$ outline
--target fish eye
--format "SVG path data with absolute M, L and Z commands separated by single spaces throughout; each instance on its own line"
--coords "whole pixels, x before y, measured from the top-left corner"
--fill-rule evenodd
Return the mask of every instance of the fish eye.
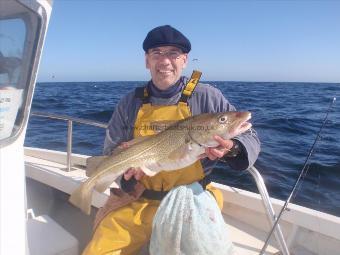
M 225 123 L 227 121 L 227 117 L 225 116 L 221 116 L 219 119 L 219 123 Z

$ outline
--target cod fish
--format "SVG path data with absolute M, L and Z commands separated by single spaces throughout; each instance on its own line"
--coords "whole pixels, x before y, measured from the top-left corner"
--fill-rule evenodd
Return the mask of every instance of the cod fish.
M 71 195 L 69 201 L 74 205 L 78 207 L 86 214 L 90 214 L 93 189 L 103 193 L 113 182 L 118 177 L 131 167 L 136 168 L 141 168 L 146 175 L 152 176 L 161 171 L 169 171 L 179 169 L 190 165 L 197 161 L 204 152 L 206 147 L 215 147 L 219 145 L 213 136 L 218 135 L 225 139 L 230 139 L 244 132 L 252 126 L 248 121 L 251 117 L 251 112 L 223 112 L 221 113 L 209 113 L 193 116 L 183 120 L 178 121 L 169 126 L 164 130 L 152 136 L 138 138 L 132 145 L 109 156 L 92 157 L 88 159 L 87 166 L 87 171 L 91 172 L 90 177 L 75 190 Z

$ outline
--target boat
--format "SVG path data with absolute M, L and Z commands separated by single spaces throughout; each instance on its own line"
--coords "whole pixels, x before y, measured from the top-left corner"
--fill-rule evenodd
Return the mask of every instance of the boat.
M 0 254 L 62 255 L 73 255 L 80 254 L 92 236 L 92 226 L 96 211 L 104 204 L 109 194 L 109 189 L 103 193 L 95 192 L 92 201 L 93 209 L 91 215 L 86 215 L 68 202 L 69 194 L 87 178 L 85 174 L 86 160 L 89 156 L 72 153 L 72 131 L 73 123 L 95 126 L 99 128 L 106 128 L 107 124 L 94 121 L 46 113 L 31 112 L 32 96 L 34 91 L 40 58 L 52 8 L 51 0 L 9 0 L 1 2 L 0 21 L 1 33 L 14 39 L 21 50 L 21 55 L 10 55 L 11 51 L 5 49 L 11 45 L 1 42 L 0 47 L 1 54 L 0 67 Z M 256 193 L 217 183 L 212 183 L 224 193 L 224 204 L 222 213 L 226 223 L 226 231 L 230 233 L 234 246 L 235 254 L 242 255 L 259 254 L 284 202 L 269 196 L 263 178 L 254 166 L 247 170 L 253 176 L 259 192 Z M 340 217 L 290 203 L 280 219 L 264 254 L 303 255 L 340 255 Z M 28 119 L 32 118 L 57 119 L 68 122 L 67 148 L 63 151 L 24 147 L 24 142 Z M 148 245 L 141 250 L 140 254 L 148 254 Z M 0 41 L 7 37 L 3 36 Z

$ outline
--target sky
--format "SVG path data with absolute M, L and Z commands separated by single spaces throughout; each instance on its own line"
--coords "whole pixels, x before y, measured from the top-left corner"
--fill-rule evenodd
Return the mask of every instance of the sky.
M 138 1 L 127 0 L 123 1 L 113 0 L 54 0 L 53 8 L 37 81 L 43 82 L 76 81 L 144 81 L 150 79 L 150 72 L 146 69 L 142 43 L 147 33 L 155 27 L 168 24 L 181 31 L 191 41 L 192 49 L 189 55 L 189 64 L 183 73 L 189 76 L 194 68 L 203 72 L 202 80 L 215 81 L 271 81 L 294 82 L 340 82 L 340 0 L 306 1 L 266 1 L 180 0 L 164 1 L 160 0 Z

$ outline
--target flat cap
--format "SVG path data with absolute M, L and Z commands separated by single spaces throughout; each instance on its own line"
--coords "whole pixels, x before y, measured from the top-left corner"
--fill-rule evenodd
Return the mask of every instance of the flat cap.
M 143 43 L 143 48 L 145 52 L 152 48 L 163 46 L 174 46 L 179 48 L 185 53 L 186 53 L 190 52 L 191 48 L 191 44 L 189 40 L 179 31 L 169 25 L 163 25 L 165 26 L 160 26 L 153 29 L 148 33 Z

